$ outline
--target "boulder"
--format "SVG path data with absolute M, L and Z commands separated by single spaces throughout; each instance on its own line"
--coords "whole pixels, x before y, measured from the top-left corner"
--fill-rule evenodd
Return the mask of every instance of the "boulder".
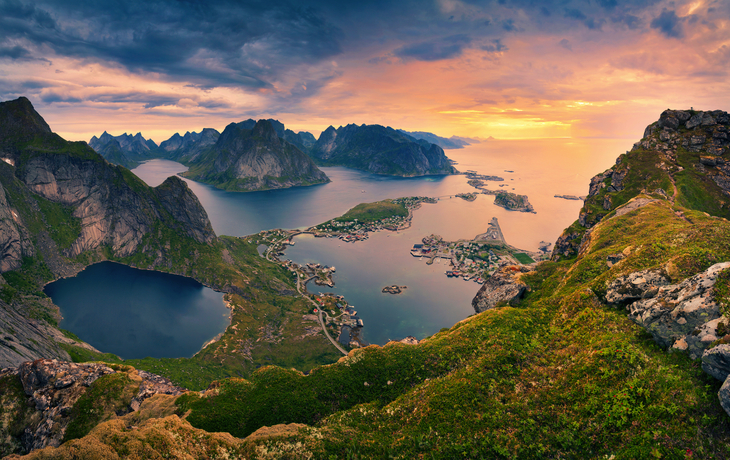
M 721 381 L 725 381 L 730 373 L 730 344 L 722 344 L 706 350 L 705 351 L 702 356 L 702 369 L 707 373 Z
M 712 341 L 716 340 L 716 324 L 704 325 L 720 317 L 719 306 L 714 299 L 712 288 L 719 273 L 730 267 L 730 261 L 717 264 L 679 284 L 659 287 L 657 292 L 650 294 L 640 293 L 644 277 L 641 271 L 627 276 L 638 289 L 631 290 L 630 295 L 648 296 L 629 305 L 629 319 L 646 328 L 656 342 L 665 347 L 671 347 L 676 344 L 675 348 L 688 350 L 693 359 L 699 357 L 704 349 L 708 347 Z M 630 290 L 630 286 L 624 281 L 621 285 Z M 609 293 L 615 291 L 609 288 Z
M 472 305 L 476 312 L 479 313 L 494 308 L 500 304 L 517 304 L 528 287 L 524 282 L 520 280 L 521 275 L 530 271 L 534 268 L 534 264 L 526 266 L 502 265 L 490 276 L 478 292 L 472 301 Z
M 718 393 L 718 397 L 723 408 L 728 415 L 730 415 L 730 378 L 728 378 L 721 387 Z

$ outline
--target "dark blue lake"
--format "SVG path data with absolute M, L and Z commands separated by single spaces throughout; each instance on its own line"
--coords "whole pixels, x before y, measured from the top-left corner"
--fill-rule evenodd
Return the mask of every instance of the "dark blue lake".
M 110 262 L 103 262 L 89 266 L 75 277 L 58 280 L 47 285 L 44 290 L 61 309 L 63 317 L 59 327 L 70 331 L 101 351 L 113 353 L 125 359 L 152 357 L 190 357 L 199 351 L 205 343 L 224 331 L 229 323 L 229 310 L 225 307 L 222 294 L 205 287 L 193 279 L 157 272 L 141 270 Z

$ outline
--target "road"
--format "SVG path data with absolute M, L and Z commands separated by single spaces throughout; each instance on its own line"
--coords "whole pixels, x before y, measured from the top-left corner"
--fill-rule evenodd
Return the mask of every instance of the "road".
M 343 355 L 347 355 L 349 353 L 334 339 L 333 339 L 327 330 L 323 317 L 323 312 L 321 306 L 318 304 L 308 296 L 302 292 L 302 285 L 298 272 L 297 274 L 297 290 L 300 295 L 314 305 L 318 312 L 318 319 L 325 335 L 329 340 Z M 291 235 L 276 242 L 267 248 L 266 253 L 266 259 L 273 262 L 270 258 L 271 248 L 272 248 L 291 238 L 296 235 Z

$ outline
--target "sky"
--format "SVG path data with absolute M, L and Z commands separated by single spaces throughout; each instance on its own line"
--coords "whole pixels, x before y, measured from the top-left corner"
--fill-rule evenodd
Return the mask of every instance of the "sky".
M 229 122 L 274 117 L 295 131 L 304 130 L 318 134 L 330 125 L 377 124 L 441 135 L 507 139 L 556 137 L 640 139 L 644 129 L 666 109 L 730 110 L 730 1 L 606 0 L 396 0 L 229 1 L 203 2 L 194 0 L 60 1 L 0 0 L 0 101 L 26 96 L 54 130 L 69 140 L 88 140 L 106 130 L 114 135 L 139 132 L 159 143 L 177 132 L 198 131 L 206 127 L 222 130 Z

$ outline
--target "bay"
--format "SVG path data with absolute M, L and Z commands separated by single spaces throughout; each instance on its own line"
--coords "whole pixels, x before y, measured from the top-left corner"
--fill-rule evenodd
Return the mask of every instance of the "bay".
M 469 239 L 485 231 L 492 217 L 497 217 L 508 244 L 527 250 L 537 250 L 540 241 L 553 242 L 577 217 L 583 202 L 555 198 L 554 195 L 586 195 L 591 177 L 613 165 L 617 157 L 632 145 L 628 139 L 535 139 L 531 140 L 491 140 L 446 153 L 460 171 L 473 170 L 480 174 L 501 176 L 505 181 L 488 182 L 487 188 L 527 195 L 537 214 L 508 211 L 493 204 L 494 196 L 480 195 L 473 203 L 455 198 L 454 194 L 474 191 L 463 175 L 410 178 L 382 176 L 340 167 L 322 167 L 333 182 L 316 186 L 247 193 L 225 192 L 210 186 L 185 179 L 206 209 L 217 234 L 242 236 L 276 228 L 305 228 L 339 216 L 359 203 L 413 195 L 438 197 L 438 204 L 425 204 L 415 212 L 411 228 L 397 233 L 384 232 L 371 235 L 370 240 L 349 244 L 333 239 L 316 239 L 305 236 L 296 237 L 297 244 L 287 249 L 285 257 L 299 263 L 316 262 L 337 267 L 334 292 L 342 294 L 355 306 L 364 322 L 363 339 L 380 344 L 410 335 L 421 339 L 472 314 L 471 301 L 480 286 L 475 283 L 446 277 L 444 264 L 429 265 L 410 256 L 409 249 L 427 235 L 436 233 L 448 240 Z M 132 171 L 150 185 L 159 185 L 166 177 L 187 170 L 182 164 L 164 160 L 151 160 Z M 401 295 L 382 294 L 382 287 L 393 284 L 405 285 L 409 288 Z M 310 286 L 310 290 L 316 292 L 329 289 Z

